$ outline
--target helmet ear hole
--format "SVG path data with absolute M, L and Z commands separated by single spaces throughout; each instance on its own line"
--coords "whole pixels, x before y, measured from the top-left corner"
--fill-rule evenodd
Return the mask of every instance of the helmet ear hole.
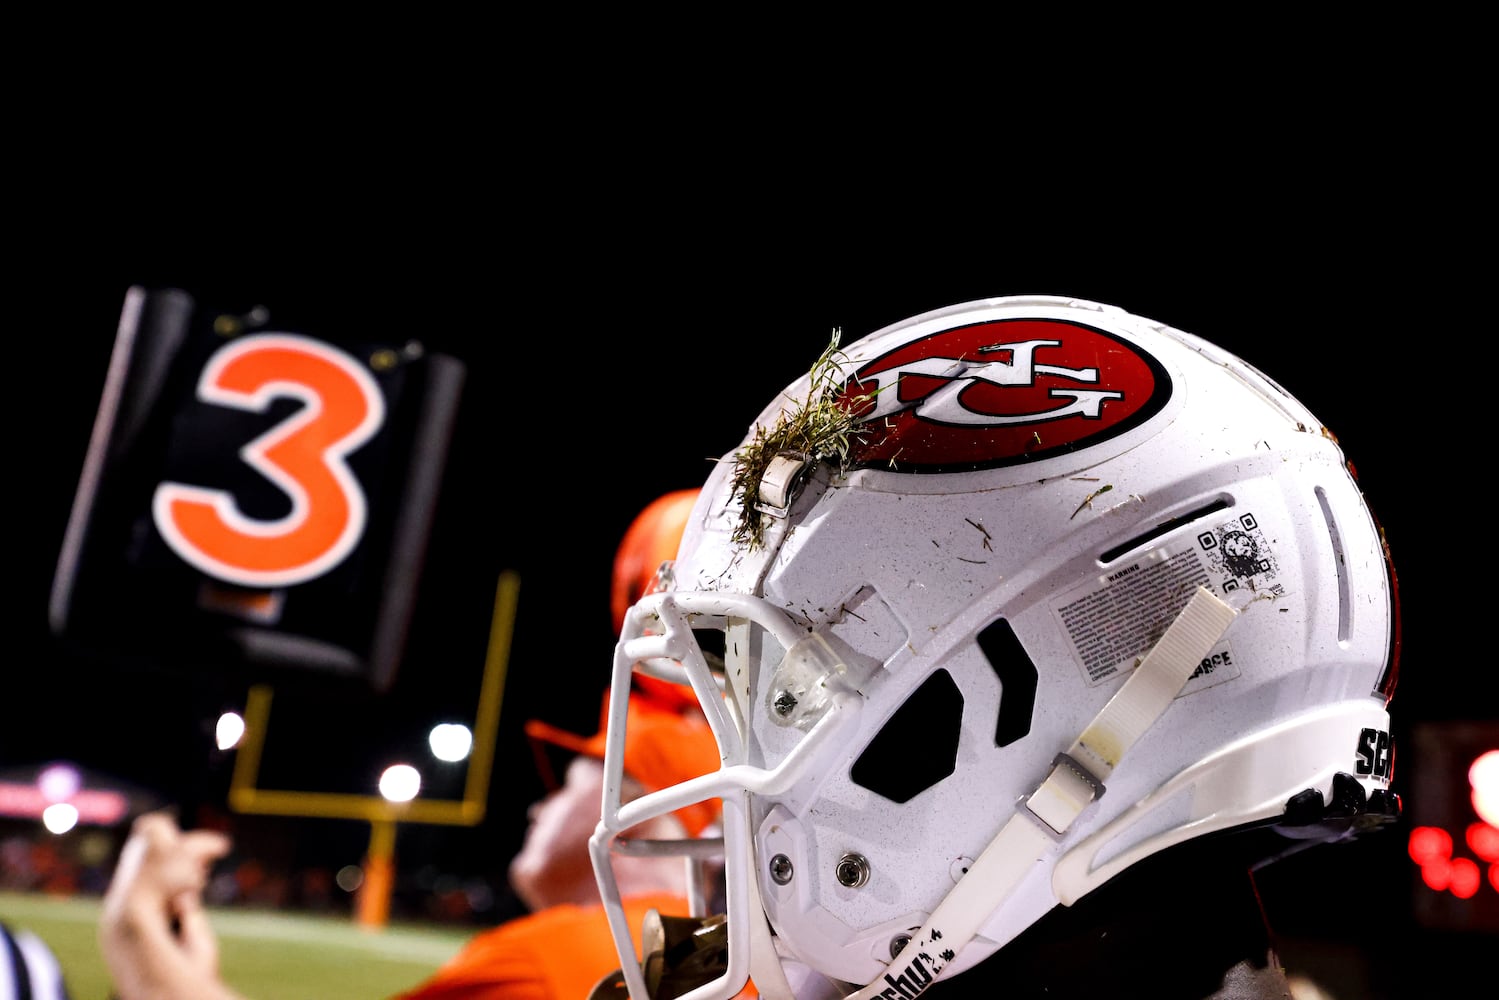
M 962 718 L 963 700 L 960 690 L 946 670 L 937 670 L 896 711 L 852 766 L 850 776 L 853 782 L 883 797 L 902 804 L 952 774 L 955 770 Z M 913 739 L 919 733 L 922 753 L 912 753 Z
M 977 637 L 977 643 L 1001 684 L 1001 699 L 995 734 L 996 747 L 1005 747 L 1026 736 L 1031 730 L 1039 675 L 1034 662 L 1019 641 L 1008 621 L 1000 618 L 982 630 Z

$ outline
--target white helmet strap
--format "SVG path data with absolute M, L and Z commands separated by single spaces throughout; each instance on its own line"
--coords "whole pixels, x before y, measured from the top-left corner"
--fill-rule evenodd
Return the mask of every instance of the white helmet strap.
M 1057 756 L 1051 773 L 1021 804 L 954 888 L 945 896 L 901 953 L 907 960 L 895 959 L 901 966 L 850 995 L 846 1000 L 871 1000 L 893 988 L 908 998 L 926 990 L 976 935 L 984 920 L 1004 903 L 1031 868 L 1051 850 L 1085 808 L 1104 792 L 1104 783 L 1126 751 L 1162 716 L 1192 673 L 1228 628 L 1238 612 L 1201 586 L 1127 680 L 1066 752 Z

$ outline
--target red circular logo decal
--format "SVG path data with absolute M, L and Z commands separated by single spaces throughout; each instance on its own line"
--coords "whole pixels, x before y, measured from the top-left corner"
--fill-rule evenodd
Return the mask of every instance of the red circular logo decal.
M 996 320 L 950 329 L 906 343 L 863 365 L 841 388 L 842 403 L 859 414 L 862 433 L 850 451 L 851 465 L 914 472 L 950 472 L 1022 464 L 1081 449 L 1122 434 L 1159 412 L 1171 396 L 1171 380 L 1161 364 L 1136 346 L 1110 333 L 1070 321 L 1031 318 Z

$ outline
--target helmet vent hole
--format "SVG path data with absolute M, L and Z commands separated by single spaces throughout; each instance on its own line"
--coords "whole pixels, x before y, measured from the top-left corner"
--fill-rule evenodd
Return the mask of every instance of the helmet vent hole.
M 1325 490 L 1319 486 L 1314 491 L 1324 520 L 1327 527 L 1334 558 L 1333 565 L 1338 583 L 1338 642 L 1347 642 L 1351 634 L 1351 586 L 1342 538 L 1337 521 L 1333 514 Z
M 1147 531 L 1101 553 L 1099 561 L 1103 564 L 1109 564 L 1126 553 L 1139 549 L 1158 538 L 1188 524 L 1212 515 L 1232 506 L 1232 500 L 1227 497 L 1221 497 L 1201 507 L 1172 518 L 1166 519 Z
M 959 744 L 963 701 L 961 693 L 947 670 L 937 670 L 901 705 L 852 766 L 850 777 L 856 784 L 897 803 L 904 803 L 926 789 L 935 785 L 954 772 Z M 919 735 L 922 750 L 918 753 L 912 751 Z
M 1036 666 L 1019 641 L 1006 619 L 998 619 L 978 634 L 977 643 L 1000 682 L 1001 697 L 995 733 L 996 746 L 1004 747 L 1026 736 L 1031 728 L 1038 682 L 1038 672 Z

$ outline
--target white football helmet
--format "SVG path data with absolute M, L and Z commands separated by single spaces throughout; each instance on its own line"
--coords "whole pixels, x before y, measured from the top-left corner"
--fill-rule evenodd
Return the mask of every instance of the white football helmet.
M 1198 337 L 1093 301 L 1028 295 L 960 304 L 900 322 L 824 355 L 757 418 L 744 442 L 717 465 L 702 491 L 665 585 L 630 609 L 616 650 L 612 705 L 625 706 L 633 671 L 692 685 L 712 725 L 723 760 L 719 770 L 629 802 L 622 801 L 623 710 L 609 722 L 603 816 L 590 846 L 623 967 L 616 988 L 636 997 L 730 998 L 751 978 L 763 997 L 910 997 L 989 956 L 1059 904 L 1069 905 L 1139 860 L 1206 833 L 1273 824 L 1289 836 L 1332 840 L 1396 817 L 1389 716 L 1399 641 L 1394 582 L 1382 537 L 1334 437 L 1294 397 L 1246 362 Z M 690 913 L 654 916 L 643 931 L 628 926 L 610 862 L 620 852 L 675 852 L 722 873 L 723 892 L 695 891 Z M 626 836 L 632 825 L 706 798 L 722 803 L 721 839 L 645 843 Z

